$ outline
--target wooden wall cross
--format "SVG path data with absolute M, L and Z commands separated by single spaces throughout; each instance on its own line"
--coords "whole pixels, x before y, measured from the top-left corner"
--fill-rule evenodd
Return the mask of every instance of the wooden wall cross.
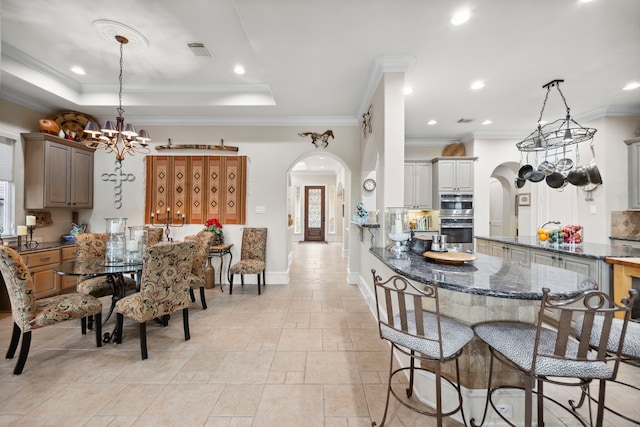
M 122 171 L 122 163 L 116 160 L 115 165 L 114 173 L 103 173 L 101 177 L 104 182 L 109 181 L 114 183 L 114 205 L 116 209 L 120 209 L 122 206 L 122 183 L 127 182 L 131 182 L 135 180 L 135 175 L 131 173 L 125 174 Z

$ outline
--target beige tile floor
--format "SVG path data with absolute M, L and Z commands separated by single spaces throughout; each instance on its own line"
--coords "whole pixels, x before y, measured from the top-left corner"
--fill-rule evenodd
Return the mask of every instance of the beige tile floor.
M 181 316 L 175 316 L 166 329 L 154 324 L 148 327 L 149 360 L 140 360 L 137 324 L 125 320 L 124 342 L 120 345 L 110 344 L 96 349 L 92 335 L 81 336 L 78 322 L 68 322 L 34 331 L 31 351 L 23 375 L 12 375 L 15 360 L 0 359 L 0 426 L 27 426 L 369 426 L 372 419 L 380 421 L 383 411 L 388 363 L 388 346 L 378 338 L 377 324 L 356 287 L 345 283 L 346 263 L 339 244 L 295 244 L 290 285 L 269 285 L 259 297 L 255 285 L 235 286 L 233 296 L 215 289 L 207 290 L 209 309 L 204 312 L 196 302 L 190 308 L 191 341 L 184 342 Z M 432 426 L 435 420 L 417 415 L 394 402 L 386 425 L 397 426 Z M 610 387 L 609 399 L 640 417 L 640 393 L 633 395 L 622 389 Z M 12 324 L 10 316 L 0 318 L 0 352 L 5 352 L 9 342 Z M 575 425 L 570 418 L 555 418 L 551 409 L 547 425 L 556 426 Z M 624 368 L 623 373 L 638 385 L 640 379 L 639 368 Z M 632 425 L 608 414 L 607 426 Z M 455 421 L 447 420 L 445 426 L 460 426 Z

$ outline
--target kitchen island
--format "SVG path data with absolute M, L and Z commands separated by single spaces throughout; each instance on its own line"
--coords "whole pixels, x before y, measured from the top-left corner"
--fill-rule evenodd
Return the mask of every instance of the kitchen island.
M 610 294 L 612 290 L 612 267 L 604 261 L 607 257 L 640 257 L 640 248 L 634 248 L 628 245 L 620 245 L 602 244 L 585 242 L 581 245 L 577 246 L 542 244 L 533 236 L 504 237 L 500 236 L 475 236 L 476 244 L 476 252 L 519 261 L 525 264 L 533 263 L 547 265 L 577 272 L 590 277 L 598 283 L 600 289 Z
M 389 251 L 383 248 L 371 248 L 370 252 L 375 256 L 373 267 L 384 280 L 395 274 L 401 275 L 415 282 L 437 284 L 441 312 L 468 325 L 487 321 L 514 320 L 532 323 L 536 321 L 543 287 L 549 288 L 552 294 L 564 299 L 574 297 L 596 286 L 595 281 L 588 276 L 565 269 L 541 264 L 528 263 L 481 254 L 475 254 L 477 259 L 459 266 L 437 263 L 417 254 L 408 251 L 406 259 L 398 259 Z M 476 337 L 464 350 L 460 360 L 460 382 L 463 389 L 464 409 L 468 419 L 472 417 L 480 418 L 484 407 L 490 356 L 487 346 Z M 424 374 L 417 383 L 419 398 L 427 402 L 433 402 L 433 377 Z M 521 378 L 515 373 L 499 365 L 494 370 L 500 371 L 499 377 L 503 383 L 521 385 Z M 454 379 L 454 364 L 444 364 L 442 374 Z M 511 404 L 514 409 L 522 404 L 520 399 L 505 395 L 504 402 Z

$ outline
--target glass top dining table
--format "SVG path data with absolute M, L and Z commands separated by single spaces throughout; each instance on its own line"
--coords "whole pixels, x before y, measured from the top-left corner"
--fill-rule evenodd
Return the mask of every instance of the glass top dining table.
M 54 269 L 56 274 L 66 276 L 72 276 L 93 278 L 98 277 L 105 277 L 106 282 L 112 287 L 112 297 L 111 306 L 108 315 L 103 319 L 103 324 L 107 322 L 114 310 L 116 302 L 125 296 L 126 290 L 124 275 L 129 274 L 135 275 L 136 279 L 136 291 L 139 291 L 143 263 L 126 263 L 110 265 L 105 264 L 105 258 L 91 258 L 83 260 L 67 261 L 62 263 Z M 108 342 L 112 340 L 116 333 L 115 328 L 112 333 L 106 332 L 103 337 L 103 342 Z

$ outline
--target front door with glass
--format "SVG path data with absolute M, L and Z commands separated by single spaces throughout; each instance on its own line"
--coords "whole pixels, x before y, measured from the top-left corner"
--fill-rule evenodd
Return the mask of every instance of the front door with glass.
M 305 202 L 304 206 L 305 214 L 305 218 L 304 241 L 325 241 L 325 190 L 324 186 L 305 186 Z

